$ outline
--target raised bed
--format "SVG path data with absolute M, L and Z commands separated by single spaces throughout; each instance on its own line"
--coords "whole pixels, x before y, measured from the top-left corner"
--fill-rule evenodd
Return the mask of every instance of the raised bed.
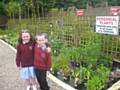
M 112 63 L 112 69 L 109 79 L 107 83 L 108 86 L 107 87 L 111 88 L 109 90 L 118 90 L 118 87 L 120 90 L 120 60 L 114 59 Z M 115 84 L 116 83 L 118 84 Z M 116 87 L 116 85 L 117 85 L 117 86 Z M 115 89 L 113 89 L 113 88 L 114 88 Z

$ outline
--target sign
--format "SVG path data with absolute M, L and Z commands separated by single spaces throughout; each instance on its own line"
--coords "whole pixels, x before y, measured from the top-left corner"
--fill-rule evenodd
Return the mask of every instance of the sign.
M 111 16 L 112 15 L 116 15 L 120 14 L 120 6 L 112 6 L 110 9 Z
M 97 16 L 96 19 L 96 32 L 99 33 L 107 34 L 118 35 L 118 28 L 119 20 L 119 16 Z
M 84 10 L 82 9 L 78 10 L 76 12 L 77 17 L 78 16 L 84 16 Z

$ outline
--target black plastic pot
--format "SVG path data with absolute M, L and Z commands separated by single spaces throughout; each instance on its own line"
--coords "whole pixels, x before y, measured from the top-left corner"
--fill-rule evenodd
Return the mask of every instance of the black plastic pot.
M 52 70 L 52 74 L 55 76 L 58 76 L 58 70 L 54 70 L 53 72 Z
M 74 70 L 75 66 L 75 62 L 77 62 L 75 60 L 71 60 L 70 63 L 71 66 Z
M 88 66 L 86 62 L 85 64 L 85 60 L 84 62 L 82 59 L 81 64 L 83 67 L 87 67 Z
M 75 67 L 80 67 L 80 63 L 76 62 Z
M 56 73 L 58 74 L 57 77 L 58 78 L 63 81 L 64 81 L 64 77 L 63 73 L 59 71 L 59 72 Z
M 74 87 L 78 90 L 86 90 L 86 88 L 84 84 L 85 83 L 80 83 L 82 84 L 75 84 L 75 86 Z
M 80 67 L 80 63 L 75 60 L 71 60 L 70 63 L 70 64 L 73 69 L 77 67 Z
M 70 76 L 64 76 L 64 80 L 65 82 L 69 82 L 70 78 Z

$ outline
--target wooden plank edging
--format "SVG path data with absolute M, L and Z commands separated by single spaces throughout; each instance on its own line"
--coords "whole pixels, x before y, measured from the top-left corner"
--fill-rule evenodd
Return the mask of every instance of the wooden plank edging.
M 118 81 L 114 84 L 108 89 L 106 90 L 120 90 L 120 80 Z

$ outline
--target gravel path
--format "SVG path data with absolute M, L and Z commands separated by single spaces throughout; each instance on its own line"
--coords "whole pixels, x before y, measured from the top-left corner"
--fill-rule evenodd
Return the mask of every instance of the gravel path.
M 7 46 L 1 42 L 0 43 L 0 90 L 25 90 L 25 83 L 20 79 L 19 75 L 19 71 L 16 67 L 15 62 L 15 52 L 12 50 Z M 51 90 L 64 90 L 63 88 L 59 86 L 55 83 L 53 81 L 49 80 L 49 83 L 48 81 L 50 88 L 51 86 Z

